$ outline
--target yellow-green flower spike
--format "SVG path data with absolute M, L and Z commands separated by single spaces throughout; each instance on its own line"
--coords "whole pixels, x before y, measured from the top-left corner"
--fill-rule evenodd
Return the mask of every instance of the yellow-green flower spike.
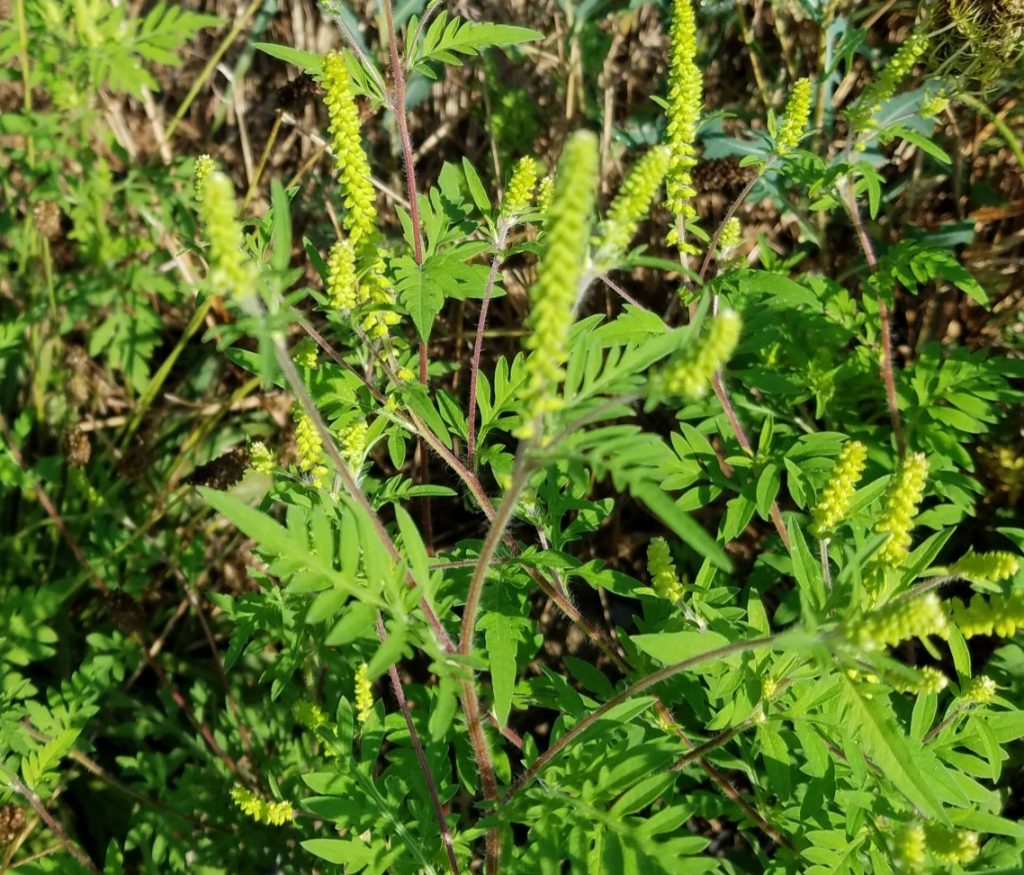
M 916 694 L 938 694 L 948 686 L 949 681 L 945 674 L 933 667 L 926 667 L 916 671 L 911 670 L 905 677 L 901 674 L 886 674 L 884 679 L 894 689 L 901 692 Z
M 916 32 L 904 42 L 889 62 L 882 70 L 874 82 L 867 86 L 853 105 L 846 111 L 845 116 L 850 127 L 856 131 L 870 130 L 874 124 L 873 116 L 881 108 L 884 103 L 893 97 L 898 87 L 930 45 L 928 37 Z
M 558 169 L 536 281 L 531 289 L 531 311 L 527 321 L 529 332 L 524 345 L 531 353 L 526 363 L 526 379 L 522 396 L 526 413 L 517 435 L 525 440 L 534 437 L 537 424 L 544 414 L 559 408 L 558 389 L 564 378 L 568 339 L 587 255 L 596 190 L 598 147 L 596 138 L 592 133 L 580 131 L 573 135 L 566 144 Z
M 805 78 L 798 81 L 791 92 L 784 111 L 784 116 L 777 130 L 775 145 L 777 154 L 782 156 L 797 148 L 802 138 L 810 116 L 812 92 L 812 84 L 809 79 Z
M 332 51 L 323 58 L 322 81 L 330 122 L 329 129 L 335 162 L 339 174 L 344 200 L 347 211 L 343 221 L 354 249 L 358 251 L 375 235 L 377 219 L 374 190 L 372 185 L 369 164 L 361 142 L 360 120 L 353 87 L 342 54 Z
M 627 248 L 634 237 L 640 222 L 648 217 L 657 192 L 667 172 L 672 152 L 667 146 L 655 146 L 641 158 L 626 177 L 610 206 L 605 220 L 601 223 L 595 242 L 597 253 L 595 259 L 599 271 L 611 265 Z
M 983 705 L 988 703 L 996 696 L 997 686 L 993 679 L 985 675 L 979 675 L 964 684 L 959 697 L 962 702 L 974 705 Z
M 692 178 L 692 170 L 696 163 L 695 139 L 702 106 L 702 74 L 696 62 L 696 23 L 691 0 L 674 0 L 670 49 L 667 140 L 672 154 L 667 176 L 667 199 L 670 210 L 684 228 L 696 219 L 697 215 L 693 202 L 696 195 Z M 683 254 L 693 254 L 697 249 L 684 241 L 678 226 L 669 233 L 669 243 L 677 245 Z
M 272 474 L 276 464 L 274 456 L 264 443 L 260 441 L 254 441 L 249 448 L 249 460 L 248 467 L 253 471 L 264 474 Z
M 652 378 L 652 390 L 663 395 L 683 397 L 690 400 L 702 397 L 706 392 L 713 376 L 729 359 L 738 343 L 742 327 L 742 320 L 735 311 L 725 310 L 712 320 L 710 328 L 704 341 L 692 344 L 684 353 L 667 365 L 664 371 Z
M 1007 596 L 994 596 L 987 600 L 978 594 L 974 594 L 968 606 L 960 599 L 951 599 L 950 604 L 950 618 L 966 639 L 981 635 L 993 636 L 1004 638 L 1013 636 L 1019 629 L 1024 628 L 1024 593 L 1016 592 Z
M 315 342 L 311 338 L 307 338 L 298 344 L 293 353 L 293 362 L 299 367 L 307 370 L 311 370 L 316 368 L 318 364 L 318 348 Z
M 904 870 L 911 872 L 917 872 L 922 870 L 927 860 L 926 836 L 924 827 L 920 824 L 908 824 L 897 833 L 895 841 L 895 857 L 901 864 Z
M 979 835 L 975 832 L 957 829 L 937 823 L 927 823 L 924 828 L 927 848 L 930 853 L 939 860 L 948 864 L 965 864 L 974 860 L 979 853 L 980 845 Z
M 367 447 L 368 426 L 366 422 L 359 422 L 347 428 L 342 434 L 340 444 L 341 454 L 351 469 L 357 470 L 361 467 Z
M 554 190 L 554 180 L 552 176 L 548 175 L 541 180 L 537 187 L 536 201 L 537 209 L 542 215 L 546 216 L 550 209 Z
M 300 700 L 293 705 L 292 712 L 295 719 L 302 726 L 309 730 L 314 731 L 325 725 L 328 721 L 325 712 L 317 704 L 304 700 Z
M 738 247 L 742 241 L 742 225 L 739 219 L 734 216 L 729 219 L 723 227 L 718 240 L 719 257 L 724 259 L 731 255 L 732 251 Z
M 339 240 L 332 246 L 327 259 L 328 271 L 325 284 L 331 307 L 342 312 L 348 312 L 357 305 L 357 285 L 356 254 L 350 240 Z
M 883 514 L 876 526 L 876 532 L 890 535 L 878 554 L 880 561 L 891 566 L 898 567 L 908 555 L 914 519 L 923 496 L 928 470 L 928 462 L 925 454 L 913 453 L 907 455 L 890 485 Z
M 945 638 L 948 632 L 948 622 L 947 615 L 938 597 L 932 592 L 916 598 L 896 601 L 847 624 L 847 637 L 863 651 L 873 651 L 896 645 L 911 638 L 925 638 L 931 635 Z
M 267 825 L 280 826 L 290 822 L 294 819 L 294 812 L 291 806 L 285 802 L 273 802 L 261 799 L 245 788 L 235 787 L 229 793 L 237 806 L 247 815 L 256 821 Z
M 214 171 L 207 176 L 202 188 L 202 197 L 199 207 L 209 245 L 210 281 L 214 292 L 228 298 L 242 299 L 253 293 L 256 280 L 255 270 L 244 254 L 242 229 L 237 219 L 235 193 L 231 181 L 222 173 Z
M 661 537 L 655 537 L 649 543 L 647 556 L 648 570 L 651 580 L 651 586 L 661 598 L 674 602 L 679 600 L 684 594 L 684 588 L 679 579 L 676 567 L 672 561 L 669 547 L 667 541 Z
M 850 503 L 865 466 L 866 458 L 866 447 L 858 441 L 850 440 L 845 443 L 831 471 L 828 482 L 817 506 L 813 509 L 811 531 L 818 538 L 826 538 L 844 519 L 849 509 Z
M 319 433 L 311 418 L 300 409 L 296 409 L 295 418 L 295 437 L 297 461 L 300 471 L 309 475 L 310 481 L 315 488 L 321 488 L 328 470 L 323 463 L 323 444 Z
M 993 583 L 1013 577 L 1020 568 L 1020 560 L 1016 555 L 1005 551 L 996 551 L 981 553 L 971 551 L 955 563 L 951 570 L 952 574 L 966 579 L 973 582 Z
M 538 169 L 537 163 L 532 157 L 523 156 L 516 164 L 509 182 L 501 208 L 501 214 L 506 220 L 510 220 L 527 212 L 534 195 L 534 191 L 537 185 Z
M 354 689 L 354 694 L 357 720 L 361 724 L 365 724 L 373 712 L 374 701 L 368 671 L 367 663 L 362 663 L 356 673 Z
M 194 193 L 197 201 L 202 201 L 206 183 L 211 174 L 216 171 L 216 163 L 209 154 L 202 154 L 196 160 L 194 168 L 193 179 Z

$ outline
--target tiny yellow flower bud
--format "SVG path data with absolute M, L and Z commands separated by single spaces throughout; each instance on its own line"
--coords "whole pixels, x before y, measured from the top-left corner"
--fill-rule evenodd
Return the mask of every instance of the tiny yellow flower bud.
M 264 474 L 272 474 L 275 468 L 275 460 L 273 455 L 264 443 L 260 441 L 254 441 L 249 448 L 249 468 L 254 471 Z
M 672 561 L 668 543 L 664 538 L 656 537 L 649 542 L 647 558 L 648 564 L 648 571 L 651 578 L 651 586 L 660 597 L 666 600 L 674 602 L 683 597 L 685 590 L 679 579 L 675 565 Z
M 889 538 L 881 548 L 879 558 L 883 563 L 896 567 L 900 565 L 909 553 L 913 521 L 923 496 L 928 470 L 927 456 L 920 453 L 912 453 L 907 455 L 892 481 L 887 494 L 885 510 L 876 527 L 876 532 L 889 534 Z
M 837 458 L 819 502 L 812 512 L 811 532 L 818 538 L 825 538 L 842 522 L 848 511 L 850 503 L 865 466 L 866 456 L 866 447 L 860 442 L 852 440 L 845 443 Z
M 713 376 L 729 359 L 738 343 L 742 326 L 741 318 L 735 311 L 725 310 L 711 321 L 710 329 L 704 341 L 691 343 L 683 353 L 668 363 L 664 370 L 652 377 L 651 388 L 657 394 L 682 397 L 688 399 L 697 399 L 704 395 Z
M 403 382 L 410 382 L 415 380 L 415 374 L 409 367 L 400 367 L 396 372 L 396 377 Z
M 523 156 L 516 164 L 509 182 L 501 208 L 501 215 L 507 219 L 514 219 L 528 210 L 537 184 L 538 166 L 536 161 L 532 157 Z
M 201 202 L 203 198 L 206 183 L 211 174 L 216 170 L 216 163 L 209 154 L 202 154 L 196 160 L 194 168 L 193 179 L 194 193 L 197 201 Z
M 365 724 L 373 712 L 374 702 L 370 680 L 368 674 L 368 667 L 366 663 L 362 663 L 356 673 L 354 693 L 357 719 L 360 724 Z
M 803 136 L 810 115 L 812 92 L 812 84 L 809 79 L 805 78 L 799 80 L 794 86 L 786 105 L 784 117 L 778 127 L 775 145 L 777 153 L 781 156 L 797 148 Z
M 997 685 L 993 679 L 985 675 L 980 675 L 966 682 L 963 686 L 960 696 L 961 701 L 969 704 L 984 705 L 991 701 L 997 693 Z

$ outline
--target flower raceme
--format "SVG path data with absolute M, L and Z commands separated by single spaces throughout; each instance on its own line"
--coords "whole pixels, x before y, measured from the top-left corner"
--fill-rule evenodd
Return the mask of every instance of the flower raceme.
M 342 55 L 332 51 L 323 58 L 322 81 L 330 122 L 329 129 L 335 162 L 338 170 L 346 209 L 344 223 L 353 246 L 358 251 L 376 234 L 377 216 L 368 160 L 362 146 L 359 113 L 351 80 Z
M 668 204 L 677 221 L 677 226 L 670 232 L 668 242 L 677 246 L 682 254 L 695 254 L 696 248 L 684 241 L 683 230 L 698 217 L 693 202 L 696 194 L 691 173 L 697 162 L 695 147 L 696 133 L 702 107 L 702 74 L 696 62 L 696 23 L 691 0 L 674 0 L 671 30 L 671 45 L 669 65 L 669 85 L 667 105 L 667 140 L 671 153 L 666 183 Z
M 743 321 L 735 311 L 724 310 L 712 320 L 710 328 L 704 341 L 692 344 L 678 357 L 667 365 L 663 371 L 652 378 L 652 390 L 657 394 L 696 400 L 704 395 L 713 376 L 728 360 L 738 343 Z
M 787 102 L 784 112 L 784 116 L 778 127 L 775 144 L 777 154 L 781 156 L 797 148 L 802 138 L 810 116 L 812 89 L 812 83 L 808 78 L 802 78 L 795 84 Z
M 249 463 L 248 467 L 253 471 L 264 474 L 272 474 L 275 467 L 275 460 L 273 455 L 267 446 L 261 441 L 254 441 L 249 448 Z
M 812 520 L 811 531 L 817 538 L 825 538 L 843 521 L 849 509 L 850 503 L 865 466 L 866 458 L 866 447 L 860 442 L 852 440 L 845 443 L 833 467 L 819 503 L 812 511 Z
M 889 62 L 882 70 L 874 82 L 867 86 L 852 106 L 846 111 L 845 116 L 851 128 L 857 131 L 868 131 L 874 126 L 874 116 L 881 108 L 884 103 L 892 98 L 900 84 L 929 47 L 929 39 L 924 35 L 916 33 L 903 43 Z
M 210 155 L 206 154 L 202 154 L 196 159 L 193 176 L 194 193 L 198 202 L 202 201 L 206 183 L 209 177 L 216 169 L 216 163 Z
M 679 579 L 676 567 L 672 561 L 667 541 L 661 537 L 655 537 L 649 542 L 647 558 L 648 562 L 648 570 L 651 580 L 651 586 L 661 598 L 674 602 L 679 600 L 684 595 L 684 589 Z
M 1012 637 L 1019 629 L 1024 628 L 1024 592 L 1015 592 L 1008 595 L 993 596 L 988 600 L 978 594 L 973 595 L 969 604 L 965 604 L 961 599 L 952 599 L 950 603 L 950 618 L 960 631 L 964 638 L 970 638 L 980 635 L 992 635 L 1003 638 Z
M 515 164 L 501 207 L 501 215 L 507 220 L 512 220 L 526 212 L 529 208 L 537 186 L 538 168 L 537 162 L 531 156 L 524 156 Z
M 926 638 L 932 634 L 945 639 L 948 632 L 948 618 L 941 601 L 934 592 L 916 598 L 895 601 L 846 624 L 846 637 L 863 651 L 873 651 L 896 645 L 911 638 Z
M 365 724 L 373 711 L 374 702 L 367 664 L 361 663 L 356 674 L 354 686 L 354 695 L 357 721 L 361 724 Z
M 558 389 L 564 379 L 568 337 L 586 260 L 595 198 L 598 157 L 597 141 L 593 134 L 580 131 L 568 140 L 558 167 L 537 279 L 530 291 L 531 311 L 526 324 L 530 330 L 524 346 L 532 353 L 526 363 L 526 381 L 522 396 L 526 412 L 523 423 L 517 434 L 521 439 L 535 438 L 538 423 L 544 414 L 560 407 Z
M 317 488 L 321 487 L 328 470 L 323 463 L 323 444 L 319 433 L 312 419 L 302 409 L 296 409 L 295 418 L 295 438 L 297 461 L 300 471 L 309 475 L 311 483 Z
M 291 805 L 286 802 L 274 802 L 265 800 L 258 797 L 250 791 L 241 787 L 235 787 L 229 792 L 235 803 L 243 812 L 254 820 L 265 825 L 281 826 L 292 821 L 294 817 L 294 812 Z
M 349 240 L 338 240 L 332 247 L 327 259 L 327 271 L 326 288 L 331 306 L 343 313 L 352 310 L 358 304 L 357 289 L 356 254 L 354 248 Z
M 955 563 L 951 570 L 951 574 L 973 581 L 977 581 L 985 583 L 993 583 L 1013 577 L 1019 569 L 1020 565 L 1019 557 L 1009 552 L 1003 551 L 995 551 L 983 553 L 975 553 L 971 551 Z
M 911 453 L 904 459 L 889 488 L 882 517 L 876 525 L 876 532 L 890 535 L 882 547 L 879 556 L 882 563 L 895 567 L 899 566 L 908 555 L 914 519 L 923 496 L 928 470 L 927 456 L 920 453 Z
M 962 702 L 974 705 L 983 705 L 988 703 L 996 696 L 997 686 L 993 679 L 985 675 L 980 675 L 963 684 L 959 698 Z
M 209 170 L 202 183 L 199 210 L 209 244 L 210 279 L 214 292 L 240 301 L 253 293 L 257 273 L 243 251 L 243 233 L 237 218 L 234 188 L 229 178 L 219 171 Z
M 595 239 L 595 266 L 600 273 L 614 265 L 616 259 L 626 250 L 636 233 L 639 224 L 648 216 L 658 190 L 667 172 L 672 153 L 668 146 L 655 146 L 640 159 L 627 176 L 610 206 L 606 217 L 600 226 Z

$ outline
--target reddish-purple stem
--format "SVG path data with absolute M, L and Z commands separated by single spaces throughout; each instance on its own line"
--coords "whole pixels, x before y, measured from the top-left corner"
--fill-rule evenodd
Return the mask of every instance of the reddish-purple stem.
M 900 458 L 905 454 L 905 441 L 895 384 L 891 332 L 891 320 L 887 303 L 880 293 L 878 297 L 879 318 L 882 349 L 881 373 L 886 393 L 887 404 Z M 872 273 L 877 271 L 878 263 L 873 247 L 860 214 L 855 195 L 851 187 L 848 205 L 848 211 L 868 266 Z
M 498 225 L 495 254 L 492 259 L 490 269 L 485 288 L 476 330 L 471 365 L 469 387 L 469 409 L 466 464 L 471 471 L 474 465 L 476 429 L 476 394 L 484 334 L 490 301 L 500 265 L 503 258 L 509 226 L 502 218 Z

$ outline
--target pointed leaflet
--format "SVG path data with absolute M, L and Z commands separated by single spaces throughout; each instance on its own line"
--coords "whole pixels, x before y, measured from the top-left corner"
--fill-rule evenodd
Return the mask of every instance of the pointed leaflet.
M 888 780 L 927 816 L 946 823 L 947 819 L 927 777 L 915 762 L 914 751 L 880 701 L 865 699 L 854 683 L 843 677 L 847 689 L 845 698 L 851 709 L 855 725 L 859 727 L 858 739 L 865 753 L 871 758 Z

